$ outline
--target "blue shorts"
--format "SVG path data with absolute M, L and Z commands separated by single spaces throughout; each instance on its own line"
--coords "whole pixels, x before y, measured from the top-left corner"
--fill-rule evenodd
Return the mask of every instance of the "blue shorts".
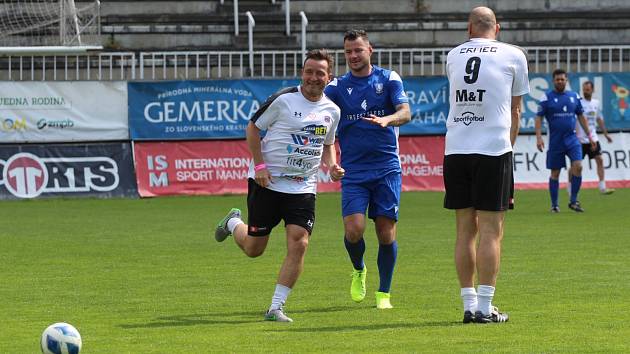
M 576 161 L 582 161 L 582 147 L 579 143 L 568 147 L 563 150 L 548 150 L 547 152 L 546 165 L 547 169 L 558 170 L 566 167 L 565 155 L 568 156 L 571 162 Z
M 368 218 L 373 219 L 379 216 L 383 216 L 396 221 L 398 220 L 398 213 L 402 181 L 401 172 L 397 171 L 391 172 L 383 175 L 383 171 L 361 171 L 360 177 L 352 174 L 346 174 L 342 180 L 342 213 L 343 217 L 359 213 L 363 215 L 368 208 Z

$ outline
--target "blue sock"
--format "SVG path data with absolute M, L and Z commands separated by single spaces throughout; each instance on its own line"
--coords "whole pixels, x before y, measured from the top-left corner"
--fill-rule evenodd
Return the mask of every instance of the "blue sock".
M 580 176 L 576 176 L 572 175 L 571 178 L 571 194 L 570 201 L 572 204 L 576 202 L 578 193 L 581 187 L 582 177 Z
M 557 206 L 558 206 L 558 198 L 559 184 L 559 180 L 550 178 L 549 181 L 549 189 L 551 200 L 552 207 Z
M 395 265 L 397 256 L 397 243 L 395 240 L 392 244 L 388 245 L 379 244 L 379 249 L 377 261 L 379 272 L 380 279 L 379 292 L 389 293 L 390 289 Z
M 355 270 L 363 270 L 364 266 L 363 256 L 365 251 L 365 243 L 363 238 L 356 243 L 352 243 L 348 241 L 346 237 L 344 237 L 344 242 L 351 261 Z

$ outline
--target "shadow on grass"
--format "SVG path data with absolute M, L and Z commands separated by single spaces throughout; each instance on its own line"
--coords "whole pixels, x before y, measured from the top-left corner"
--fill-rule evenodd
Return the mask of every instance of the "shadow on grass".
M 225 311 L 221 312 L 215 312 L 194 314 L 170 316 L 160 316 L 149 322 L 137 324 L 122 324 L 118 327 L 125 329 L 148 328 L 176 327 L 181 326 L 194 326 L 199 325 L 222 324 L 228 325 L 233 324 L 257 323 L 261 322 L 264 315 L 264 311 L 244 311 L 238 312 Z M 369 308 L 356 308 L 338 306 L 334 307 L 299 309 L 289 311 L 291 314 L 308 313 L 323 313 L 344 311 L 369 310 Z
M 264 330 L 267 332 L 331 332 L 356 331 L 364 331 L 387 330 L 396 329 L 413 328 L 436 327 L 445 327 L 462 326 L 461 322 L 444 321 L 440 322 L 418 322 L 396 323 L 388 323 L 364 325 L 333 326 L 325 327 L 292 328 L 290 327 L 280 327 Z

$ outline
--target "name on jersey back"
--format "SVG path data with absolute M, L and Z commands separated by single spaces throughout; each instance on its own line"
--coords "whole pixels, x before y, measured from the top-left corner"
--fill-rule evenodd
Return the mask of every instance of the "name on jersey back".
M 459 54 L 480 53 L 493 53 L 497 52 L 498 48 L 499 47 L 489 46 L 486 46 L 482 47 L 466 47 L 460 48 Z

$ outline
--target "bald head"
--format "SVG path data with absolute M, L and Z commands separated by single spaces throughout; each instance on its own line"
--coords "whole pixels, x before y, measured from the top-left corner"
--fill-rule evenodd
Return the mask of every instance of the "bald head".
M 498 28 L 494 12 L 489 7 L 476 7 L 471 12 L 469 16 L 469 22 L 468 29 L 471 38 L 479 38 L 477 37 L 495 39 L 498 32 Z

